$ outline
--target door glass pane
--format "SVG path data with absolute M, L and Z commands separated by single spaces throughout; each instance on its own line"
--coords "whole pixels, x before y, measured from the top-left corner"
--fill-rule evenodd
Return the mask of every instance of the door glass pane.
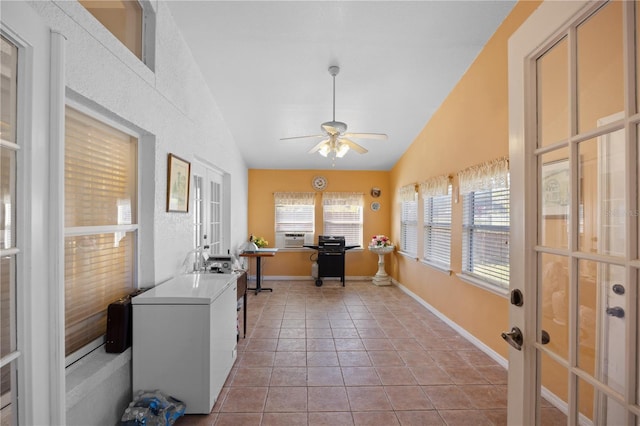
M 0 147 L 0 200 L 2 200 L 0 206 L 0 249 L 12 248 L 16 246 L 16 238 L 15 234 L 16 218 L 16 150 Z
M 583 420 L 578 424 L 586 424 L 585 419 L 589 420 L 590 424 L 599 424 L 593 422 L 594 418 L 595 403 L 594 396 L 595 396 L 594 387 L 590 384 L 581 379 L 578 379 L 578 387 L 577 391 L 578 405 L 578 411 L 579 415 Z
M 537 83 L 538 109 L 537 114 L 538 136 L 538 146 L 544 146 L 569 138 L 569 111 L 568 107 L 569 99 L 568 44 L 567 39 L 564 38 L 537 60 Z
M 578 301 L 578 367 L 579 367 L 620 393 L 624 391 L 625 376 L 626 332 L 626 297 L 627 291 L 624 279 L 625 272 L 623 267 L 591 261 L 583 260 L 579 262 Z
M 569 285 L 568 262 L 567 257 L 548 254 L 540 254 L 541 287 L 540 324 L 541 329 L 546 331 L 551 339 L 545 348 L 555 353 L 565 359 L 568 359 L 568 307 Z
M 568 156 L 568 148 L 557 150 L 541 155 L 541 181 L 540 185 L 541 219 L 541 231 L 539 235 L 540 245 L 556 248 L 568 248 L 568 227 L 570 195 L 570 178 Z
M 14 373 L 16 363 L 13 362 L 0 368 L 0 425 L 9 425 L 16 424 L 16 413 L 13 411 L 16 409 L 15 398 L 16 389 L 14 381 L 15 374 Z
M 14 254 L 9 256 L 5 256 L 0 259 L 0 333 L 0 358 L 1 358 L 13 352 L 17 349 L 16 344 L 16 332 L 15 334 L 16 318 L 15 303 L 16 301 L 15 288 L 14 284 L 16 280 L 15 271 L 15 264 L 16 258 Z
M 600 137 L 588 140 L 579 145 L 579 207 L 580 211 L 579 244 L 579 251 L 624 257 L 625 251 L 627 207 L 625 198 L 626 190 L 624 147 L 624 131 L 620 130 Z
M 552 400 L 560 400 L 566 403 L 567 397 L 568 374 L 567 369 L 555 361 L 544 353 L 540 353 L 540 373 L 541 383 L 539 384 L 541 393 L 545 398 L 541 400 L 539 417 L 540 419 L 539 425 L 567 425 L 567 416 L 552 404 L 547 401 Z
M 0 37 L 0 62 L 2 66 L 0 70 L 0 139 L 11 142 L 17 143 L 16 134 L 17 94 L 17 62 L 18 54 L 17 47 L 3 37 Z
M 624 107 L 623 38 L 622 34 L 623 26 L 622 12 L 623 2 L 609 2 L 597 11 L 577 28 L 577 77 L 578 131 L 581 133 L 597 127 L 597 120 L 615 113 L 623 111 Z

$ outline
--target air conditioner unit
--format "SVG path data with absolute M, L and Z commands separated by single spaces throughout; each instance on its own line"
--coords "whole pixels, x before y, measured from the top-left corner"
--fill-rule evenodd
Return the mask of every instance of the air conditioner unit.
M 276 235 L 276 247 L 281 248 L 301 248 L 305 245 L 312 245 L 314 241 L 314 234 L 309 232 L 277 232 Z

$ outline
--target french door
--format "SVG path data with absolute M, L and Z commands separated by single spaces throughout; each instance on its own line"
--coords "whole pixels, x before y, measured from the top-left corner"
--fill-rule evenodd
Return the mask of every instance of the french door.
M 509 353 L 509 424 L 548 424 L 623 425 L 640 424 L 638 351 L 639 217 L 638 192 L 638 125 L 638 35 L 640 31 L 640 6 L 635 2 L 544 2 L 509 40 L 510 147 L 512 190 L 512 216 L 525 217 L 525 221 L 512 220 L 511 263 L 511 291 L 521 290 L 523 303 L 510 305 L 511 337 L 522 336 L 520 349 L 516 343 Z
M 194 247 L 207 246 L 209 254 L 223 254 L 224 247 L 223 222 L 224 211 L 223 206 L 224 199 L 223 195 L 223 175 L 220 173 L 199 163 L 195 163 L 193 169 L 193 182 L 194 228 Z

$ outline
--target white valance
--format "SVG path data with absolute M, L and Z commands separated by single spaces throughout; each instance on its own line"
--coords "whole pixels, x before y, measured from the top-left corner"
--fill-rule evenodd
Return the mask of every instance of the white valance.
M 458 175 L 460 190 L 460 194 L 467 194 L 471 192 L 507 188 L 509 187 L 509 161 L 507 157 L 501 158 L 473 166 L 459 172 Z
M 274 195 L 274 201 L 275 205 L 315 205 L 315 192 L 275 192 Z
M 429 179 L 421 183 L 420 184 L 420 190 L 423 198 L 446 195 L 448 194 L 449 182 L 450 180 L 448 175 L 441 175 Z
M 416 184 L 411 184 L 403 186 L 399 190 L 399 198 L 401 202 L 411 201 L 415 201 L 416 199 Z
M 323 205 L 358 205 L 362 206 L 364 203 L 364 193 L 348 192 L 324 192 L 323 195 Z

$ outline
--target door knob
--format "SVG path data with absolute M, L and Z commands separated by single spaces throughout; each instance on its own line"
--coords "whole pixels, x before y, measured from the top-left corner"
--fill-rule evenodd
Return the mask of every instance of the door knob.
M 511 331 L 507 333 L 504 331 L 501 335 L 502 338 L 513 347 L 518 350 L 521 350 L 523 342 L 523 336 L 521 330 L 517 327 L 512 327 Z
M 624 309 L 621 307 L 618 306 L 614 307 L 610 307 L 606 309 L 606 311 L 607 315 L 619 318 L 623 318 L 625 314 Z

